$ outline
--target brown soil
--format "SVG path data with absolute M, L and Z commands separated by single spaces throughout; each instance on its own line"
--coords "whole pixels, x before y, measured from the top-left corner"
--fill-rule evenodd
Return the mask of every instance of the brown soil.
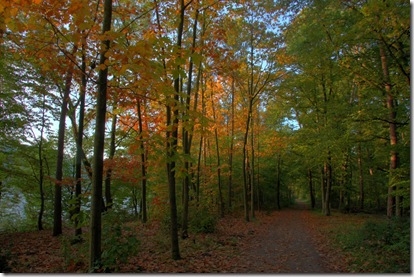
M 304 203 L 299 202 L 295 207 L 274 212 L 261 224 L 261 228 L 256 230 L 257 233 L 251 239 L 243 250 L 242 255 L 242 260 L 249 265 L 246 272 L 251 273 L 334 273 L 344 272 L 345 270 L 338 262 L 342 258 L 331 247 L 315 227 L 319 225 L 317 221 L 319 217 L 309 211 Z

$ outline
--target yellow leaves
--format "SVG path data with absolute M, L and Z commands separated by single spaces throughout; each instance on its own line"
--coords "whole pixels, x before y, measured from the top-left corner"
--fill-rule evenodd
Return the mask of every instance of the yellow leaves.
M 70 7 L 69 5 L 68 13 L 76 15 L 76 13 L 87 3 L 83 3 L 83 1 L 72 1 Z M 86 16 L 85 14 L 84 16 Z
M 120 75 L 121 76 L 125 74 L 129 67 L 129 65 L 127 64 L 123 64 L 119 70 L 118 69 L 117 75 Z
M 46 72 L 51 70 L 49 69 L 51 68 L 49 63 L 43 63 L 42 66 L 42 71 Z
M 10 16 L 14 17 L 17 16 L 18 12 L 18 8 L 15 7 L 15 8 L 10 9 Z
M 156 39 L 156 34 L 154 30 L 150 29 L 148 30 L 145 32 L 144 31 L 143 37 L 145 40 L 152 41 Z
M 0 1 L 0 17 L 4 20 L 0 20 L 3 21 L 1 22 L 7 25 L 13 21 L 13 17 L 14 18 L 18 15 L 19 9 L 18 7 L 12 4 L 6 3 L 4 2 L 6 1 Z
M 102 69 L 102 71 L 106 69 L 108 67 L 104 64 L 99 64 L 96 68 L 96 70 L 101 71 Z

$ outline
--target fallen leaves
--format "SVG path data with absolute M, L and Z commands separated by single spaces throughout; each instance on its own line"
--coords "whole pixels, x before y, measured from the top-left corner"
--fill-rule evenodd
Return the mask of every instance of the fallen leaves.
M 190 234 L 190 238 L 180 241 L 180 247 L 182 259 L 175 261 L 171 259 L 169 237 L 154 230 L 160 230 L 160 222 L 152 221 L 145 224 L 138 222 L 126 223 L 136 235 L 137 240 L 141 241 L 137 255 L 129 258 L 128 262 L 120 265 L 119 271 L 123 273 L 131 272 L 156 273 L 261 273 L 315 272 L 320 269 L 324 272 L 343 272 L 343 267 L 338 263 L 342 260 L 337 258 L 337 250 L 333 251 L 323 235 L 318 231 L 318 227 L 323 223 L 319 217 L 306 210 L 287 209 L 280 211 L 276 211 L 270 214 L 257 212 L 256 219 L 250 222 L 245 222 L 241 216 L 228 216 L 218 221 L 216 232 L 211 234 Z M 87 272 L 87 254 L 78 253 L 75 246 L 62 252 L 62 239 L 51 236 L 50 231 L 24 233 L 0 234 L 0 244 L 5 245 L 9 249 L 11 254 L 9 262 L 12 272 Z M 64 231 L 63 237 L 70 237 L 72 230 L 68 229 Z M 320 265 L 314 266 L 321 261 L 326 261 Z

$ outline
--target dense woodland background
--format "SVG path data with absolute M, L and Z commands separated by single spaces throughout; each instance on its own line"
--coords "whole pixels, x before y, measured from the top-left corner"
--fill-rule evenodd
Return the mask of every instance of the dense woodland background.
M 401 0 L 343 1 L 269 1 L 123 0 L 87 1 L 21 0 L 0 2 L 0 202 L 0 232 L 52 228 L 54 237 L 62 233 L 62 227 L 71 226 L 79 239 L 89 225 L 91 269 L 101 260 L 102 215 L 112 213 L 119 219 L 162 220 L 170 229 L 172 257 L 177 260 L 180 256 L 178 235 L 184 239 L 198 228 L 209 228 L 217 218 L 235 212 L 247 221 L 254 219 L 256 211 L 279 209 L 290 205 L 297 198 L 309 201 L 309 205 L 329 216 L 332 208 L 344 212 L 378 212 L 394 218 L 410 216 L 410 2 Z

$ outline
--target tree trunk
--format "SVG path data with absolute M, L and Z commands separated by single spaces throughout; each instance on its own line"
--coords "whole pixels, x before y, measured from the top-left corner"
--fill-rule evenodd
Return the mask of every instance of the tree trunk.
M 247 169 L 249 161 L 248 160 L 248 151 L 247 147 L 248 141 L 248 136 L 249 132 L 250 122 L 252 115 L 252 111 L 253 101 L 254 100 L 249 97 L 248 104 L 248 114 L 246 122 L 246 126 L 243 143 L 243 161 L 242 165 L 243 177 L 244 184 L 243 189 L 243 193 L 244 199 L 243 197 L 244 209 L 244 216 L 246 221 L 250 221 L 249 216 L 249 210 L 248 189 L 248 174 L 250 174 Z
M 358 165 L 359 181 L 359 210 L 361 210 L 361 212 L 364 208 L 364 181 L 362 163 L 362 157 L 361 144 L 359 141 L 358 146 L 358 154 L 357 161 Z
M 281 178 L 281 154 L 278 154 L 277 157 L 277 170 L 276 187 L 276 207 L 279 211 L 281 209 L 280 200 L 280 196 Z
M 233 76 L 232 80 L 231 97 L 231 127 L 230 140 L 229 161 L 229 169 L 228 190 L 228 207 L 229 211 L 231 210 L 232 206 L 232 188 L 233 168 L 233 162 L 234 142 L 235 118 L 235 88 L 235 81 Z
M 198 203 L 200 200 L 200 185 L 201 179 L 200 181 L 201 171 L 201 161 L 203 153 L 204 155 L 204 163 L 206 163 L 206 159 L 205 157 L 206 151 L 203 151 L 206 145 L 205 140 L 206 142 L 206 140 L 203 135 L 205 131 L 205 127 L 203 125 L 201 128 L 202 130 L 199 145 L 198 163 L 197 166 L 197 178 L 196 182 L 197 182 L 196 186 L 197 190 L 196 197 Z M 201 95 L 202 115 L 205 116 L 206 114 L 205 91 L 204 86 L 203 85 L 201 91 Z M 203 168 L 206 168 L 205 164 Z
M 348 166 L 349 160 L 348 149 L 344 160 L 344 161 L 342 165 L 342 169 L 340 185 L 339 205 L 338 210 L 344 212 L 349 209 L 346 207 L 345 203 L 345 197 L 348 193 L 348 184 L 350 179 L 348 171 Z
M 68 109 L 68 104 L 71 87 L 72 80 L 73 76 L 73 65 L 69 65 L 65 81 L 65 84 L 62 102 L 58 133 L 58 147 L 57 152 L 56 179 L 55 184 L 54 199 L 53 232 L 53 236 L 57 236 L 62 234 L 62 191 L 63 169 L 64 148 L 65 126 L 65 122 Z M 72 55 L 76 53 L 78 47 L 74 46 L 72 53 Z
M 330 150 L 328 153 L 328 158 L 326 163 L 325 161 L 324 169 L 326 178 L 325 203 L 325 208 L 324 215 L 328 216 L 331 214 L 330 205 L 331 192 L 332 182 L 332 170 L 331 159 Z
M 261 194 L 260 185 L 260 138 L 259 140 L 260 134 L 260 128 L 257 128 L 256 134 L 257 133 L 256 137 L 257 145 L 257 150 L 258 154 L 257 155 L 257 164 L 253 163 L 255 169 L 256 167 L 258 172 L 254 173 L 257 177 L 255 185 L 256 194 L 256 207 L 259 212 L 261 209 L 261 203 L 260 198 Z M 257 111 L 257 126 L 260 126 L 260 109 L 258 104 Z
M 45 201 L 43 185 L 44 176 L 43 171 L 43 166 L 42 155 L 40 152 L 42 152 L 42 149 L 40 145 L 39 147 L 39 156 L 40 160 L 39 165 L 40 169 L 39 170 L 40 177 L 39 175 L 39 183 L 40 203 L 40 209 L 39 211 L 37 224 L 38 228 L 39 231 L 43 230 L 43 226 L 42 222 L 44 211 Z
M 219 203 L 219 209 L 220 215 L 223 219 L 224 215 L 224 203 L 222 194 L 221 177 L 221 163 L 220 158 L 219 143 L 217 127 L 214 129 L 216 146 L 217 164 L 217 173 L 218 183 Z M 211 94 L 212 109 L 214 122 L 218 122 L 216 121 L 215 104 L 213 99 L 213 95 Z
M 89 253 L 90 255 L 89 268 L 91 272 L 102 266 L 101 261 L 101 242 L 102 228 L 101 223 L 102 201 L 103 159 L 105 132 L 105 121 L 107 101 L 107 94 L 108 68 L 106 67 L 99 70 L 98 83 L 98 90 L 96 112 L 96 120 L 94 140 L 93 176 L 92 181 L 91 217 L 90 224 L 90 244 Z M 104 0 L 104 13 L 102 29 L 103 34 L 111 29 L 112 13 L 112 0 Z M 107 59 L 106 54 L 110 46 L 110 40 L 106 40 L 102 42 L 102 47 L 99 62 L 101 66 L 104 66 Z
M 105 179 L 105 195 L 106 209 L 111 209 L 113 204 L 113 201 L 111 191 L 111 185 L 112 169 L 112 165 L 110 164 L 107 169 Z M 108 161 L 112 162 L 113 161 L 116 149 L 115 141 L 116 139 L 116 132 L 117 114 L 113 111 L 111 126 L 110 137 L 110 141 L 109 154 Z M 116 108 L 116 104 L 115 103 L 113 109 L 115 112 Z
M 251 159 L 250 178 L 250 188 L 251 196 L 250 194 L 251 210 L 251 216 L 254 220 L 255 216 L 255 190 L 255 164 L 254 159 L 255 161 L 254 141 L 254 121 L 252 118 L 251 123 Z
M 81 179 L 82 175 L 83 143 L 84 124 L 85 104 L 86 89 L 87 81 L 86 70 L 86 66 L 85 45 L 82 45 L 82 61 L 81 68 L 82 72 L 80 94 L 80 102 L 79 115 L 78 128 L 76 148 L 76 172 L 75 179 L 76 177 L 75 194 L 76 200 L 74 213 L 78 216 L 75 217 L 75 236 L 79 238 L 82 233 L 82 230 L 80 224 L 80 220 L 79 216 L 81 208 L 81 203 L 82 183 Z
M 178 234 L 177 209 L 176 204 L 176 185 L 175 172 L 176 162 L 175 162 L 177 147 L 177 140 L 178 134 L 176 129 L 178 123 L 176 119 L 172 119 L 173 115 L 172 111 L 172 107 L 167 106 L 167 126 L 172 126 L 172 131 L 167 131 L 167 169 L 169 189 L 170 212 L 171 224 L 170 228 L 171 233 L 172 257 L 175 261 L 176 260 L 180 259 L 179 249 Z
M 308 172 L 308 179 L 309 189 L 311 204 L 311 208 L 314 209 L 316 204 L 315 199 L 313 185 L 313 178 L 311 169 L 309 167 Z
M 45 123 L 45 95 L 43 95 L 42 110 L 42 125 L 41 127 L 40 138 L 38 146 L 39 168 L 39 182 L 40 204 L 40 208 L 38 216 L 38 221 L 37 223 L 38 227 L 38 231 L 43 230 L 43 226 L 42 222 L 44 211 L 45 201 L 43 184 L 44 182 L 44 178 L 43 157 L 43 138 Z
M 134 212 L 134 216 L 139 216 L 138 207 L 138 205 L 137 190 L 135 186 L 133 186 L 132 189 L 132 199 Z
M 143 136 L 143 124 L 142 120 L 141 105 L 139 97 L 137 100 L 137 107 L 138 119 L 140 136 L 141 162 L 142 191 L 141 193 L 142 195 L 141 200 L 142 198 L 141 213 L 141 221 L 144 223 L 148 222 L 147 221 L 147 199 L 146 201 L 147 196 L 146 187 L 147 183 L 146 177 L 147 179 L 146 168 L 146 150 L 144 145 Z
M 180 83 L 181 81 L 178 75 L 174 80 L 174 89 L 175 93 L 172 100 L 169 96 L 169 102 L 167 105 L 167 125 L 170 129 L 167 133 L 167 160 L 168 158 L 167 166 L 169 190 L 171 228 L 171 232 L 172 258 L 177 261 L 180 257 L 178 235 L 177 207 L 176 204 L 176 179 L 175 175 L 176 165 L 176 159 L 178 143 L 179 110 L 177 106 L 179 103 Z M 183 37 L 184 18 L 186 6 L 184 4 L 184 0 L 180 0 L 180 8 L 179 15 L 180 17 L 177 29 L 177 42 L 176 44 L 179 50 L 179 55 L 181 55 L 182 35 Z M 180 66 L 177 66 L 177 71 L 180 71 Z
M 384 82 L 386 97 L 387 108 L 389 112 L 388 120 L 389 122 L 389 130 L 391 151 L 390 152 L 390 168 L 388 189 L 387 204 L 387 216 L 391 217 L 393 213 L 394 197 L 394 187 L 392 181 L 395 171 L 398 167 L 398 153 L 396 149 L 397 141 L 397 134 L 396 115 L 395 102 L 394 97 L 392 93 L 392 87 L 388 69 L 387 58 L 384 49 L 383 43 L 380 43 L 380 52 L 381 62 L 383 73 Z M 396 216 L 401 216 L 401 209 L 396 209 Z
M 189 68 L 188 73 L 187 90 L 185 102 L 185 111 L 186 115 L 183 120 L 184 121 L 183 128 L 183 148 L 185 156 L 185 160 L 184 165 L 185 169 L 185 175 L 183 185 L 183 214 L 182 231 L 181 235 L 182 239 L 188 238 L 188 228 L 189 206 L 190 173 L 190 164 L 189 160 L 191 155 L 191 144 L 193 129 L 193 127 L 188 127 L 189 120 L 189 116 L 191 97 L 192 84 L 193 64 L 193 58 L 190 56 Z M 191 55 L 195 54 L 194 53 L 196 44 L 197 29 L 198 17 L 200 11 L 196 10 L 193 28 L 192 41 Z
M 201 136 L 200 139 L 199 145 L 199 149 L 197 163 L 197 170 L 196 187 L 196 201 L 199 202 L 200 200 L 200 183 L 201 165 L 202 150 L 203 144 L 203 136 Z
M 322 166 L 321 171 L 321 198 L 322 210 L 322 214 L 325 214 L 326 208 L 326 177 L 325 173 L 324 166 Z

